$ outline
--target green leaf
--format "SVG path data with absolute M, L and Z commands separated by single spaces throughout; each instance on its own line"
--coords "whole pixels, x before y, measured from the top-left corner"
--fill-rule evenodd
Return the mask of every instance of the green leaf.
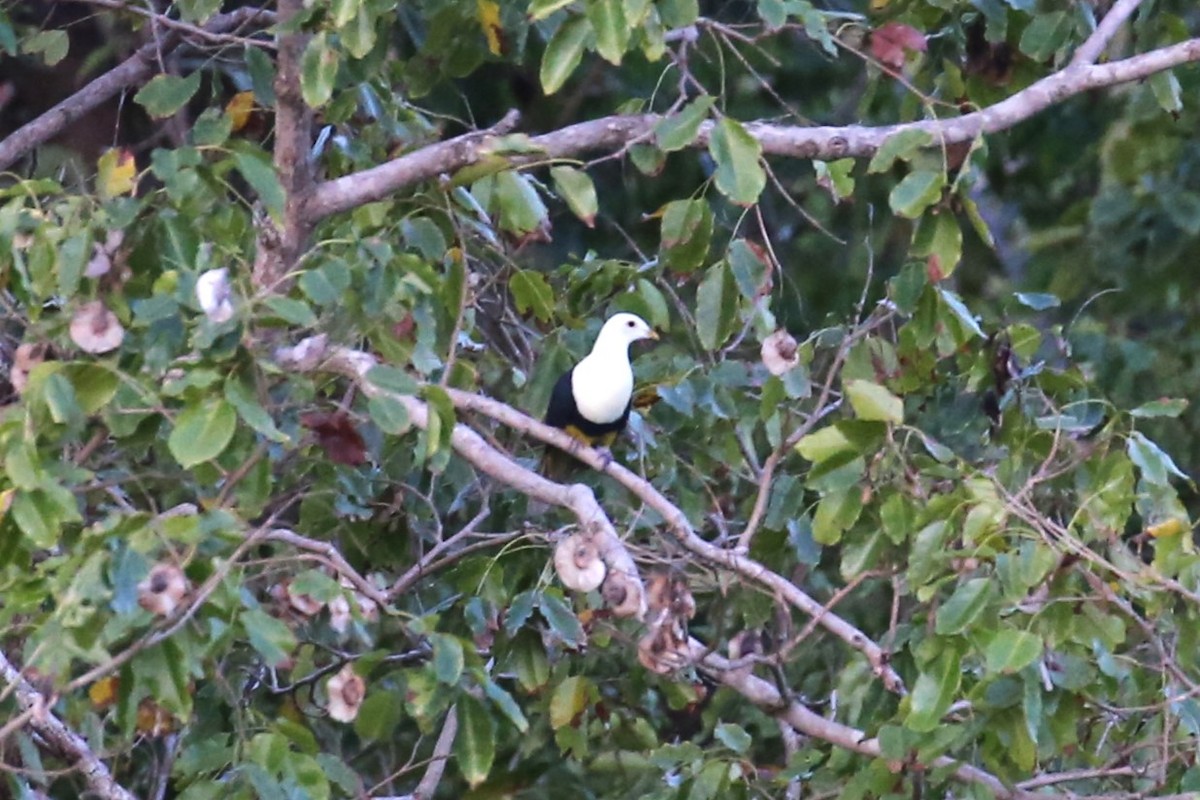
M 940 635 L 952 635 L 961 633 L 969 627 L 990 602 L 992 594 L 992 584 L 989 578 L 974 578 L 960 585 L 939 609 L 937 613 L 935 632 Z
M 75 295 L 82 277 L 89 252 L 89 237 L 83 234 L 78 234 L 68 238 L 60 244 L 57 253 L 57 265 L 59 293 L 67 297 L 71 297 Z
M 915 232 L 912 252 L 914 256 L 926 259 L 927 273 L 936 280 L 945 279 L 951 275 L 960 262 L 962 253 L 963 239 L 962 231 L 953 214 L 942 213 L 923 214 Z
M 1175 115 L 1179 114 L 1183 109 L 1181 86 L 1172 69 L 1151 75 L 1148 80 L 1153 93 L 1161 108 L 1168 113 Z
M 716 100 L 712 95 L 704 94 L 692 100 L 677 112 L 660 120 L 654 128 L 656 142 L 661 151 L 670 152 L 680 150 L 693 144 L 698 136 L 700 125 L 707 117 Z
M 571 211 L 589 228 L 594 227 L 596 214 L 598 210 L 598 200 L 594 184 L 586 172 L 567 166 L 558 166 L 551 169 L 551 175 L 558 193 L 566 202 Z
M 301 58 L 301 93 L 306 104 L 313 108 L 321 108 L 331 99 L 340 63 L 340 57 L 337 49 L 331 46 L 326 32 L 322 31 L 311 38 L 307 44 Z
M 368 398 L 368 412 L 372 420 L 383 432 L 393 435 L 402 435 L 410 429 L 410 420 L 406 406 L 392 395 L 378 394 Z
M 1020 303 L 1036 311 L 1040 311 L 1061 306 L 1061 301 L 1056 295 L 1047 293 L 1035 293 L 1017 292 L 1013 295 Z
M 515 662 L 517 680 L 526 692 L 536 692 L 546 685 L 550 677 L 550 665 L 540 636 L 524 630 L 515 640 L 513 658 Z
M 1019 630 L 1005 629 L 998 632 L 986 648 L 985 657 L 988 672 L 1007 673 L 1017 672 L 1031 664 L 1042 655 L 1043 640 L 1035 634 Z
M 565 602 L 553 594 L 543 593 L 539 602 L 539 609 L 557 636 L 566 644 L 571 647 L 577 647 L 584 643 L 586 636 L 577 616 Z
M 912 219 L 920 217 L 926 209 L 940 199 L 945 183 L 945 175 L 941 171 L 919 169 L 910 173 L 898 184 L 893 188 L 889 196 L 889 206 L 897 215 Z
M 795 449 L 805 458 L 815 464 L 825 461 L 835 456 L 850 452 L 857 452 L 857 448 L 845 434 L 834 424 L 804 436 L 797 442 Z
M 290 438 L 279 430 L 268 412 L 259 402 L 251 387 L 242 380 L 231 375 L 226 381 L 224 387 L 225 397 L 244 421 L 257 432 L 269 440 L 282 443 L 291 442 Z
M 290 659 L 290 655 L 296 645 L 295 635 L 285 623 L 271 616 L 259 608 L 244 609 L 240 617 L 240 622 L 246 631 L 250 644 L 262 657 L 267 666 L 273 668 L 281 667 Z
M 490 205 L 492 209 L 498 213 L 500 226 L 506 230 L 521 235 L 534 231 L 547 222 L 548 211 L 534 187 L 531 179 L 512 170 L 508 170 L 497 174 L 491 178 L 494 187 Z
M 1162 398 L 1139 406 L 1130 412 L 1131 416 L 1138 418 L 1157 418 L 1161 417 L 1176 418 L 1188 407 L 1189 401 L 1184 398 Z
M 532 311 L 539 320 L 547 322 L 553 317 L 555 310 L 555 299 L 553 290 L 543 274 L 534 270 L 520 270 L 513 275 L 509 282 L 509 290 L 520 313 L 525 314 Z
M 73 385 L 76 399 L 84 413 L 89 416 L 95 414 L 111 402 L 119 387 L 119 379 L 117 374 L 101 363 L 69 363 L 63 368 L 63 372 Z
M 573 676 L 567 678 L 556 687 L 550 701 L 549 711 L 551 728 L 556 730 L 570 724 L 584 711 L 588 704 L 589 684 L 587 678 L 580 676 Z
M 236 414 L 232 405 L 224 399 L 212 399 L 191 404 L 178 415 L 167 443 L 172 456 L 186 469 L 217 457 L 229 445 L 236 428 Z
M 719 723 L 712 732 L 715 738 L 731 750 L 740 755 L 747 752 L 753 741 L 749 733 L 739 725 L 731 723 Z
M 687 800 L 714 800 L 725 795 L 728 789 L 728 781 L 730 766 L 722 760 L 712 760 L 705 763 L 693 780 L 691 789 L 687 795 Z
M 54 422 L 63 425 L 73 425 L 82 421 L 84 414 L 78 403 L 73 385 L 61 372 L 56 371 L 46 377 L 43 387 L 43 398 Z
M 555 12 L 568 6 L 577 0 L 533 0 L 528 10 L 529 21 L 538 22 L 548 17 Z
M 52 29 L 38 32 L 28 36 L 21 44 L 21 51 L 28 54 L 35 54 L 40 53 L 45 64 L 52 67 L 57 64 L 67 55 L 69 48 L 69 37 L 65 30 Z M 7 48 L 11 53 L 11 48 Z
M 187 21 L 195 23 L 203 23 L 220 10 L 222 0 L 180 0 L 179 5 L 181 16 Z
M 619 65 L 628 46 L 631 29 L 626 19 L 623 0 L 588 0 L 586 13 L 595 34 L 595 47 L 600 56 L 613 65 Z
M 436 633 L 429 636 L 433 647 L 433 662 L 434 672 L 439 682 L 449 685 L 457 685 L 462 675 L 464 667 L 464 653 L 461 641 L 456 637 L 445 634 Z
M 733 275 L 726 262 L 722 261 L 709 268 L 697 291 L 696 326 L 701 345 L 710 351 L 719 348 L 732 333 L 736 320 L 739 303 L 739 297 Z
M 51 548 L 57 543 L 59 521 L 52 506 L 40 491 L 18 491 L 12 496 L 11 505 L 8 511 L 20 530 L 35 548 Z
M 1074 28 L 1074 20 L 1067 11 L 1054 11 L 1035 15 L 1023 32 L 1019 44 L 1020 50 L 1034 60 L 1039 62 L 1047 60 L 1066 44 Z
M 265 107 L 273 107 L 276 101 L 273 84 L 275 73 L 274 63 L 264 52 L 262 48 L 248 45 L 245 49 L 244 57 L 255 97 L 259 104 Z
M 860 488 L 856 485 L 841 490 L 830 492 L 822 497 L 817 506 L 813 519 L 812 529 L 814 541 L 822 545 L 833 545 L 838 543 L 843 535 L 858 519 L 862 510 L 862 493 Z
M 961 324 L 972 334 L 980 338 L 986 338 L 984 333 L 975 316 L 955 293 L 939 287 L 937 291 L 942 301 L 952 312 Z
M 484 689 L 487 696 L 501 711 L 520 733 L 526 733 L 530 727 L 528 721 L 511 694 L 502 688 L 489 677 L 484 678 Z
M 853 159 L 848 158 L 829 162 L 814 160 L 813 165 L 818 184 L 827 190 L 836 201 L 841 201 L 853 196 L 856 182 L 852 175 L 853 170 L 857 162 Z
M 495 724 L 490 714 L 480 701 L 469 695 L 460 695 L 457 705 L 458 727 L 454 748 L 457 764 L 463 776 L 473 789 L 487 778 L 493 763 L 495 752 Z
M 846 381 L 844 389 L 857 417 L 862 420 L 887 422 L 895 424 L 903 424 L 903 401 L 881 385 L 858 379 Z
M 277 219 L 282 217 L 285 201 L 285 193 L 273 165 L 264 153 L 239 150 L 234 153 L 234 161 L 240 173 L 255 191 L 267 210 Z
M 1187 480 L 1188 476 L 1180 470 L 1171 457 L 1154 442 L 1135 430 L 1128 436 L 1126 448 L 1129 458 L 1140 469 L 1143 479 L 1152 484 L 1163 486 L 1167 486 L 1171 475 Z
M 714 218 L 708 203 L 702 199 L 671 201 L 663 208 L 660 247 L 660 258 L 666 268 L 679 272 L 690 272 L 702 265 L 707 258 L 714 227 Z
M 377 40 L 375 17 L 366 5 L 360 5 L 353 19 L 347 24 L 340 26 L 341 41 L 354 59 L 361 59 L 365 57 L 373 50 Z
M 555 32 L 547 44 L 540 68 L 540 79 L 544 92 L 548 95 L 553 94 L 561 88 L 581 61 L 588 38 L 591 33 L 591 26 L 585 16 L 572 16 L 565 20 Z
M 315 326 L 318 320 L 308 304 L 301 300 L 277 295 L 274 295 L 266 299 L 265 304 L 272 314 L 277 318 L 291 324 L 306 328 Z
M 882 144 L 868 165 L 868 173 L 873 174 L 890 170 L 897 159 L 908 161 L 922 149 L 931 145 L 933 141 L 931 134 L 917 129 L 908 129 L 888 137 Z
M 143 106 L 151 117 L 160 118 L 168 117 L 176 113 L 195 95 L 200 86 L 201 74 L 198 70 L 185 77 L 162 74 L 157 75 L 141 88 L 134 96 L 134 101 Z
M 366 375 L 366 380 L 379 389 L 401 395 L 415 395 L 420 389 L 418 382 L 404 370 L 395 367 L 384 365 L 378 365 L 371 368 Z
M 699 16 L 699 7 L 698 0 L 658 0 L 657 6 L 665 26 L 669 29 L 680 29 L 685 28 L 695 23 Z
M 942 653 L 939 658 L 922 670 L 912 690 L 909 713 L 904 724 L 911 730 L 924 733 L 931 732 L 942 723 L 942 718 L 950 706 L 958 689 L 961 678 L 960 657 L 956 651 L 947 650 Z
M 709 141 L 709 151 L 717 165 L 715 180 L 718 189 L 735 204 L 749 206 L 757 201 L 766 183 L 766 174 L 760 162 L 761 145 L 739 122 L 730 117 L 724 117 L 714 125 Z

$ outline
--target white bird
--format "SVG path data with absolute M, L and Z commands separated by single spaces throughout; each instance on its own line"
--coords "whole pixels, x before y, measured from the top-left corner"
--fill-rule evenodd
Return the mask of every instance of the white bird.
M 623 311 L 614 315 L 605 322 L 589 354 L 557 380 L 553 388 L 544 420 L 547 424 L 560 428 L 587 445 L 608 448 L 626 425 L 632 405 L 633 385 L 633 372 L 629 357 L 629 347 L 634 341 L 659 338 L 656 332 L 640 317 Z M 558 450 L 547 450 L 543 463 L 543 472 L 549 475 L 561 474 Z

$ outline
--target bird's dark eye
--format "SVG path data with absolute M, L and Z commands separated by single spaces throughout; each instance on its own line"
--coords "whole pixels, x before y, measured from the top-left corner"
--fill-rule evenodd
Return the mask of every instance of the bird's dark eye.
M 635 322 L 631 320 L 627 322 L 627 326 L 631 328 L 635 327 Z

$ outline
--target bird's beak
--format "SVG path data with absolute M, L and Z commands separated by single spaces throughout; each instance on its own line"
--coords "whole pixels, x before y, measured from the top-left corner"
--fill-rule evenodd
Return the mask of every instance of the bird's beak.
M 649 329 L 645 337 L 652 340 L 658 341 L 660 338 L 659 334 L 653 329 Z

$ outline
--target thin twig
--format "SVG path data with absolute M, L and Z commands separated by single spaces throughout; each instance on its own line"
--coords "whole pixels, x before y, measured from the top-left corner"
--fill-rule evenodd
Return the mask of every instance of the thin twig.
M 14 687 L 17 702 L 22 710 L 22 716 L 28 713 L 27 725 L 40 736 L 48 746 L 77 767 L 91 791 L 104 800 L 136 800 L 134 795 L 116 782 L 108 768 L 92 750 L 84 739 L 66 726 L 50 709 L 50 704 L 46 696 L 36 689 L 8 659 L 7 655 L 0 650 L 0 675 L 6 683 Z
M 1112 6 L 1088 38 L 1080 45 L 1071 58 L 1070 66 L 1090 65 L 1095 63 L 1121 26 L 1140 5 L 1142 0 L 1117 0 Z

